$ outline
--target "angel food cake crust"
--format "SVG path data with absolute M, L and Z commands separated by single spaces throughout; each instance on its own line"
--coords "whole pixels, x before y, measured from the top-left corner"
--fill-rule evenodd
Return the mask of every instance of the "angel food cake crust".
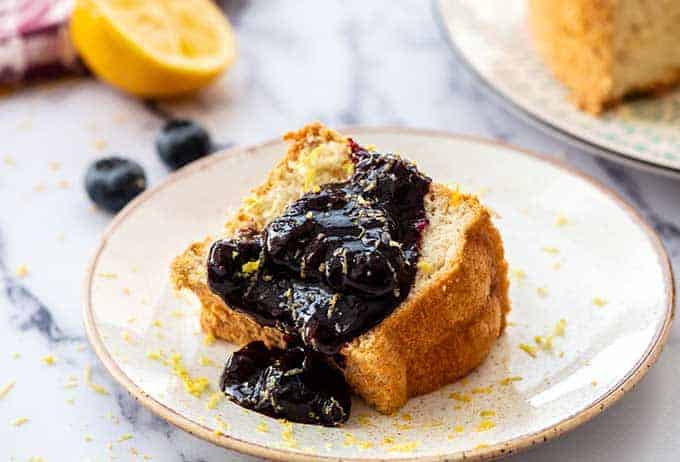
M 375 327 L 344 345 L 340 351 L 345 360 L 344 375 L 352 390 L 382 413 L 391 413 L 399 409 L 410 397 L 430 392 L 467 374 L 482 362 L 505 327 L 505 317 L 509 310 L 507 268 L 500 236 L 493 224 L 489 213 L 476 198 L 458 193 L 440 184 L 432 184 L 424 202 L 428 225 L 423 232 L 417 273 L 413 288 L 404 302 Z M 283 137 L 289 144 L 288 154 L 270 173 L 264 184 L 254 190 L 234 218 L 227 223 L 224 236 L 232 236 L 236 230 L 249 227 L 260 231 L 268 221 L 279 215 L 290 202 L 323 184 L 346 180 L 351 174 L 348 139 L 318 123 L 313 123 Z M 260 339 L 270 346 L 285 346 L 283 334 L 276 329 L 261 326 L 250 317 L 231 309 L 207 286 L 206 255 L 214 238 L 210 237 L 193 244 L 172 263 L 171 276 L 175 289 L 192 291 L 201 302 L 201 326 L 207 334 L 241 345 Z

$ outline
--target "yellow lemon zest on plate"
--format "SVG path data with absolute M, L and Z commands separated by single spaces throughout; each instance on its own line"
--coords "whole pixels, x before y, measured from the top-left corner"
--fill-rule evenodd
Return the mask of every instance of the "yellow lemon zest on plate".
M 206 356 L 205 355 L 201 355 L 199 359 L 199 364 L 202 366 L 215 366 L 215 362 Z
M 556 217 L 555 222 L 555 226 L 559 227 L 567 225 L 569 222 L 568 218 L 562 214 L 558 214 Z
M 54 365 L 56 362 L 56 358 L 53 356 L 55 355 L 49 354 L 51 355 L 46 355 L 41 358 L 40 361 L 44 364 L 50 366 Z
M 24 278 L 28 276 L 29 272 L 27 266 L 24 264 L 22 264 L 17 268 L 15 273 L 17 277 L 22 278 Z
M 560 319 L 556 324 L 554 328 L 553 335 L 556 336 L 562 337 L 565 335 L 566 325 L 567 323 L 565 319 Z
M 471 400 L 470 396 L 459 392 L 453 392 L 448 395 L 448 397 L 455 400 L 459 402 L 469 403 Z
M 498 382 L 502 385 L 505 386 L 511 385 L 509 384 L 516 382 L 521 381 L 524 379 L 520 376 L 511 376 L 504 378 Z
M 14 387 L 16 382 L 14 381 L 10 381 L 2 387 L 0 389 L 0 399 L 4 398 Z
M 514 268 L 510 270 L 510 276 L 516 280 L 519 281 L 523 280 L 526 278 L 526 274 L 523 270 L 516 268 Z
M 203 344 L 207 346 L 210 346 L 214 344 L 216 340 L 216 339 L 212 333 L 210 332 L 209 332 L 205 334 L 203 338 Z
M 475 430 L 477 432 L 484 432 L 493 429 L 496 425 L 494 422 L 488 419 L 483 419 L 478 425 Z
M 195 397 L 200 397 L 209 387 L 209 379 L 205 377 L 192 377 L 188 372 L 182 361 L 182 357 L 179 353 L 175 353 L 170 356 L 169 364 L 176 376 L 180 378 L 183 383 L 185 390 Z
M 529 345 L 524 343 L 520 343 L 522 344 L 519 344 L 519 348 L 533 358 L 537 358 L 535 357 L 537 356 L 535 347 Z
M 20 417 L 11 421 L 11 425 L 16 426 L 14 427 L 19 427 L 29 422 L 30 420 L 29 418 L 25 417 Z
M 215 409 L 223 395 L 221 392 L 214 392 L 209 398 L 205 406 L 209 409 Z
M 600 297 L 594 297 L 592 301 L 593 304 L 598 307 L 604 307 L 608 302 L 604 298 Z
M 87 365 L 85 369 L 85 381 L 88 386 L 94 391 L 99 394 L 106 395 L 110 394 L 107 390 L 102 386 L 93 382 L 92 379 L 92 369 L 91 365 Z

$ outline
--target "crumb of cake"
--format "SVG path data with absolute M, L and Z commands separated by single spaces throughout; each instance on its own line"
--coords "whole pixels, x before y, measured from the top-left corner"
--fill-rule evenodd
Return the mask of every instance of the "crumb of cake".
M 14 387 L 16 382 L 14 381 L 10 381 L 2 387 L 0 389 L 0 399 L 4 398 Z
M 221 392 L 218 392 L 211 394 L 205 406 L 209 409 L 215 409 L 217 406 L 220 400 L 223 395 Z
M 130 295 L 131 293 L 130 289 L 126 287 L 123 287 L 122 289 L 122 293 L 125 295 Z
M 561 268 L 561 263 L 559 262 L 554 262 L 551 267 L 553 270 L 557 270 Z
M 121 435 L 118 440 L 118 442 L 123 442 L 129 440 L 133 438 L 133 435 L 128 433 Z
M 55 161 L 50 161 L 49 163 L 48 161 L 48 166 L 49 170 L 55 172 L 60 170 L 62 166 L 61 162 Z
M 523 270 L 515 268 L 510 270 L 510 276 L 518 281 L 524 280 L 526 278 L 526 274 Z
M 608 302 L 604 298 L 598 297 L 594 297 L 592 301 L 593 304 L 598 307 L 604 307 Z
M 84 441 L 87 442 L 92 442 L 93 440 L 92 436 L 88 435 L 85 435 L 84 437 Z
M 28 462 L 45 462 L 45 461 L 42 457 L 38 456 L 33 456 L 28 459 Z
M 157 320 L 152 321 L 151 325 L 154 327 L 159 328 L 163 327 L 162 326 L 162 322 L 160 320 L 156 319 Z
M 25 417 L 20 417 L 11 421 L 11 425 L 16 426 L 14 427 L 19 427 L 29 422 L 30 420 L 29 418 Z
M 542 251 L 549 254 L 554 255 L 556 255 L 560 253 L 559 249 L 557 247 L 545 246 L 543 248 L 542 246 Z
M 269 431 L 268 426 L 265 422 L 260 422 L 256 428 L 257 431 L 259 432 L 266 433 Z
M 567 321 L 564 319 L 560 319 L 556 324 L 553 331 L 553 335 L 557 336 L 562 337 L 565 335 Z
M 535 347 L 532 346 L 524 343 L 520 343 L 522 344 L 519 344 L 519 348 L 533 358 L 536 358 L 537 354 Z
M 171 315 L 176 318 L 181 318 L 185 316 L 185 312 L 183 310 L 179 309 L 178 309 L 171 312 Z
M 484 432 L 493 429 L 496 425 L 494 422 L 488 419 L 483 419 L 478 425 L 475 430 L 477 432 Z
M 216 365 L 215 362 L 206 356 L 205 355 L 201 355 L 199 359 L 199 364 L 202 366 L 214 366 Z
M 56 359 L 53 354 L 49 354 L 42 357 L 40 360 L 43 364 L 50 366 L 54 365 L 56 363 Z
M 569 222 L 568 218 L 562 214 L 558 214 L 556 217 L 555 222 L 555 226 L 559 227 L 567 225 Z
M 3 161 L 5 165 L 10 166 L 15 166 L 16 164 L 16 162 L 14 158 L 10 155 L 6 155 L 3 157 Z
M 102 386 L 92 381 L 92 369 L 91 365 L 87 365 L 85 369 L 85 382 L 88 386 L 90 388 L 98 394 L 107 395 L 109 394 L 108 390 Z
M 595 387 L 599 384 L 598 383 L 596 380 L 592 380 L 594 381 L 591 381 L 591 384 L 594 388 Z
M 122 331 L 121 333 L 121 337 L 123 341 L 129 344 L 133 343 L 133 339 L 131 334 L 127 331 Z
M 70 405 L 74 405 L 75 401 L 75 399 L 74 397 L 70 397 L 65 400 L 66 403 Z
M 483 410 L 479 412 L 480 417 L 492 417 L 496 416 L 496 412 L 492 410 Z
M 71 185 L 69 181 L 67 180 L 59 180 L 57 183 L 57 187 L 61 189 L 66 189 L 70 187 Z
M 546 297 L 548 295 L 548 291 L 547 288 L 543 287 L 538 287 L 536 290 L 537 294 L 542 297 Z
M 12 359 L 16 360 L 20 358 L 21 356 L 22 355 L 18 352 L 12 352 L 11 355 Z
M 457 392 L 453 392 L 448 395 L 448 397 L 455 400 L 459 402 L 468 403 L 472 400 L 471 399 L 470 396 L 462 393 Z
M 563 358 L 565 354 L 564 351 L 560 351 L 558 356 L 561 358 Z
M 507 386 L 515 382 L 518 382 L 523 380 L 524 379 L 520 376 L 509 376 L 499 381 L 500 385 Z

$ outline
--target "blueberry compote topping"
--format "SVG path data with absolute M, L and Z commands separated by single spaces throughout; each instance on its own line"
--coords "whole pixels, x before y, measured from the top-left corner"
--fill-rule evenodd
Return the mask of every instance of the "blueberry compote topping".
M 260 341 L 253 342 L 233 354 L 228 361 L 221 379 L 220 386 L 230 398 L 246 408 L 274 417 L 284 417 L 291 421 L 332 426 L 347 421 L 351 404 L 350 392 L 342 374 L 336 367 L 328 363 L 325 357 L 319 353 L 295 347 L 284 350 L 277 348 L 269 349 Z
M 329 367 L 342 345 L 376 325 L 393 311 L 409 293 L 415 277 L 419 240 L 426 223 L 423 201 L 431 180 L 419 172 L 414 164 L 395 155 L 370 152 L 350 140 L 354 173 L 348 181 L 324 185 L 316 192 L 308 193 L 287 207 L 283 214 L 269 223 L 261 234 L 245 229 L 233 239 L 219 240 L 212 245 L 208 259 L 208 281 L 211 289 L 231 307 L 251 316 L 262 325 L 275 327 L 285 333 L 297 348 L 315 357 L 302 380 L 311 391 L 314 365 L 324 358 Z M 260 410 L 250 403 L 257 398 L 234 393 L 234 388 L 252 382 L 252 377 L 233 375 L 222 384 L 228 396 L 243 406 Z M 275 412 L 277 416 L 295 420 L 301 412 L 293 407 Z M 271 359 L 258 374 L 258 380 L 265 378 L 275 359 Z M 316 417 L 314 423 L 330 425 L 330 420 Z M 273 358 L 286 354 L 271 352 Z

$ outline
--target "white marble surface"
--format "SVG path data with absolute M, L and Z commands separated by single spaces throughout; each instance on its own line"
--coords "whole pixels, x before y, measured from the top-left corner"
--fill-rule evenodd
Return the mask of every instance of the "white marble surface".
M 151 184 L 157 184 L 168 174 L 154 154 L 153 139 L 162 122 L 159 112 L 194 118 L 208 126 L 220 143 L 246 144 L 269 139 L 315 118 L 331 125 L 402 125 L 440 129 L 489 137 L 564 158 L 572 165 L 618 190 L 661 234 L 675 265 L 680 264 L 680 218 L 677 209 L 680 182 L 598 160 L 547 136 L 504 111 L 458 63 L 438 25 L 429 1 L 346 1 L 318 2 L 311 1 L 226 2 L 237 30 L 241 59 L 223 79 L 196 99 L 160 104 L 156 110 L 90 79 L 76 79 L 32 87 L 0 98 L 0 387 L 15 380 L 16 386 L 0 403 L 0 459 L 23 461 L 38 455 L 46 461 L 114 460 L 143 460 L 142 453 L 161 461 L 255 460 L 205 443 L 167 424 L 143 409 L 106 374 L 85 342 L 80 313 L 81 278 L 91 250 L 110 217 L 91 208 L 81 186 L 83 172 L 90 161 L 99 156 L 115 152 L 137 158 L 146 168 Z M 680 371 L 680 335 L 675 327 L 662 357 L 642 383 L 613 408 L 568 435 L 510 460 L 535 461 L 607 460 L 618 461 L 675 461 L 680 450 L 680 400 L 675 390 Z M 112 392 L 107 396 L 96 394 L 83 383 L 83 371 L 88 364 L 93 365 L 93 379 Z M 51 354 L 57 359 L 53 367 L 41 363 L 41 357 Z M 15 428 L 9 422 L 24 415 L 31 420 Z M 70 376 L 77 376 L 77 387 L 64 388 Z M 21 279 L 15 273 L 24 264 L 29 274 Z M 128 433 L 133 439 L 119 442 Z

